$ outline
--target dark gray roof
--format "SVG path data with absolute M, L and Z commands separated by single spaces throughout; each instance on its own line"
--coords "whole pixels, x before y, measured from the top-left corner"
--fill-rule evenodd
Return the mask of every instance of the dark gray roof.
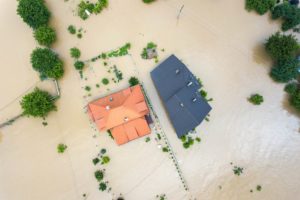
M 180 137 L 184 135 L 199 125 L 205 118 L 211 109 L 210 105 L 200 96 L 199 90 L 201 86 L 195 77 L 183 63 L 182 63 L 176 56 L 172 55 L 163 62 L 151 72 L 151 77 L 168 113 L 170 119 L 176 132 L 178 137 Z

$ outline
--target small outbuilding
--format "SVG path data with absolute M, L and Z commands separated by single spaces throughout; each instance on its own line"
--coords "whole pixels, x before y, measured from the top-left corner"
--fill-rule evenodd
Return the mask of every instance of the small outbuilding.
M 151 72 L 151 77 L 162 101 L 177 135 L 179 138 L 186 134 L 198 126 L 206 117 L 212 108 L 207 102 L 200 94 L 200 90 L 201 86 L 197 79 L 186 66 L 175 55 L 171 55 Z

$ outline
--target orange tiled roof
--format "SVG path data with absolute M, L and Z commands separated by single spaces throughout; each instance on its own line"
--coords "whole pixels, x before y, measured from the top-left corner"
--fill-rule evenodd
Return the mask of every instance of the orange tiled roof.
M 111 130 L 113 136 L 117 144 L 123 144 L 129 141 L 145 135 L 150 133 L 151 131 L 149 127 L 145 118 L 145 115 L 149 114 L 149 110 L 147 105 L 140 85 L 137 85 L 115 93 L 99 99 L 88 104 L 88 112 L 91 118 L 96 124 L 100 131 Z

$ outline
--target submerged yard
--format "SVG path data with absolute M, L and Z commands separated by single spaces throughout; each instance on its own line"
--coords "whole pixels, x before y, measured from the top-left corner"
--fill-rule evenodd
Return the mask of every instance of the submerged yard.
M 274 82 L 268 75 L 271 61 L 265 52 L 262 44 L 266 38 L 278 30 L 279 24 L 266 16 L 261 16 L 245 11 L 244 2 L 239 0 L 229 1 L 166 0 L 147 5 L 138 0 L 134 1 L 111 0 L 108 7 L 102 10 L 100 14 L 94 14 L 84 21 L 74 14 L 78 1 L 46 1 L 47 5 L 52 13 L 51 25 L 56 29 L 58 39 L 53 47 L 59 54 L 65 65 L 65 75 L 60 81 L 61 97 L 56 104 L 58 108 L 57 112 L 52 112 L 45 120 L 25 117 L 0 130 L 0 199 L 7 200 L 54 200 L 104 200 L 115 199 L 120 195 L 127 199 L 158 199 L 162 197 L 173 200 L 206 199 L 238 200 L 243 199 L 294 199 L 300 195 L 298 188 L 300 177 L 300 156 L 299 115 L 289 106 L 282 85 Z M 184 62 L 195 75 L 201 79 L 209 98 L 213 98 L 210 104 L 213 108 L 208 121 L 204 121 L 195 131 L 202 142 L 195 141 L 190 148 L 185 149 L 181 140 L 177 138 L 150 77 L 150 71 L 172 53 Z M 1 0 L 0 5 L 0 17 L 2 66 L 0 76 L 2 94 L 0 100 L 0 122 L 21 112 L 19 104 L 21 97 L 36 86 L 43 88 L 54 94 L 53 85 L 46 81 L 42 82 L 36 72 L 32 70 L 29 57 L 32 51 L 37 45 L 32 32 L 16 14 L 17 1 Z M 134 75 L 143 83 L 160 123 L 160 127 L 152 127 L 152 133 L 147 137 L 141 138 L 118 147 L 106 132 L 98 132 L 86 113 L 86 104 L 92 100 L 123 89 L 129 86 L 128 79 Z M 185 190 L 170 153 L 164 147 L 157 135 L 160 128 L 164 131 L 172 147 L 188 189 Z M 127 55 L 86 62 L 102 53 L 117 49 L 128 43 L 132 44 Z M 85 61 L 85 65 L 81 75 L 74 67 L 75 59 L 70 57 L 70 50 L 73 46 L 81 50 L 80 60 Z M 157 45 L 158 59 L 143 59 L 140 54 L 150 41 Z M 103 169 L 108 188 L 103 192 L 99 190 L 99 185 L 93 173 Z M 103 148 L 110 159 L 108 163 L 94 165 L 93 160 Z M 251 94 L 259 94 L 263 96 L 263 103 L 258 106 L 249 103 L 248 99 Z M 80 30 L 80 36 L 71 34 L 67 28 L 71 25 Z M 64 144 L 68 147 L 61 154 L 57 153 L 57 144 Z

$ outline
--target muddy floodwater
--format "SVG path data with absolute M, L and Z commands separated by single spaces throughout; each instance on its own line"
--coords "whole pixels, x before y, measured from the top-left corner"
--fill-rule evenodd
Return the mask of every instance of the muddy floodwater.
M 268 15 L 261 16 L 246 12 L 242 0 L 213 1 L 209 0 L 160 0 L 150 5 L 146 5 L 140 0 L 110 0 L 108 9 L 83 21 L 73 13 L 79 1 L 45 0 L 52 13 L 51 24 L 56 30 L 58 39 L 53 48 L 63 59 L 65 67 L 65 75 L 59 82 L 61 89 L 61 97 L 57 102 L 58 111 L 50 114 L 46 120 L 47 126 L 42 125 L 43 119 L 23 118 L 2 129 L 0 135 L 0 200 L 111 200 L 121 194 L 127 200 L 147 200 L 156 199 L 156 195 L 165 194 L 168 200 L 187 200 L 191 199 L 206 200 L 293 200 L 300 199 L 300 148 L 299 115 L 289 107 L 286 95 L 283 91 L 284 85 L 273 82 L 268 75 L 272 60 L 264 52 L 263 43 L 267 37 L 279 30 L 279 22 L 272 21 Z M 159 149 L 155 139 L 155 130 L 152 131 L 150 143 L 143 138 L 118 147 L 107 133 L 99 133 L 90 121 L 85 111 L 86 104 L 93 99 L 127 87 L 127 80 L 132 76 L 137 76 L 143 83 L 163 128 L 170 142 L 189 190 L 185 191 L 173 163 L 168 154 Z M 173 53 L 180 58 L 196 76 L 201 78 L 209 97 L 213 98 L 209 122 L 205 121 L 195 130 L 202 141 L 188 149 L 183 149 L 181 141 L 177 138 L 148 73 L 157 65 L 153 60 L 143 60 L 139 54 L 150 40 L 158 45 L 159 63 Z M 16 15 L 17 0 L 0 0 L 0 53 L 1 57 L 0 90 L 0 123 L 21 112 L 19 102 L 22 96 L 37 86 L 53 92 L 53 85 L 40 81 L 38 75 L 32 68 L 30 62 L 30 55 L 33 49 L 38 46 L 33 37 L 32 30 Z M 109 59 L 108 66 L 116 66 L 123 74 L 123 80 L 118 83 L 111 82 L 106 86 L 100 83 L 104 77 L 111 79 L 112 75 L 101 60 L 88 65 L 84 71 L 82 80 L 73 66 L 73 60 L 69 54 L 69 49 L 75 46 L 81 50 L 83 61 L 127 43 L 131 43 L 130 55 Z M 105 167 L 105 180 L 111 188 L 110 192 L 101 192 L 93 173 L 104 166 L 92 164 L 92 160 L 104 147 L 112 160 Z M 251 104 L 246 100 L 252 93 L 259 93 L 264 96 L 264 103 L 258 107 Z M 83 36 L 80 40 L 66 30 L 70 24 L 83 29 Z M 58 154 L 56 148 L 58 143 L 65 143 L 68 147 L 64 154 Z M 239 176 L 233 174 L 234 166 L 243 167 L 243 173 Z M 87 93 L 84 86 L 89 86 L 93 89 Z M 261 192 L 256 189 L 257 185 L 261 185 Z

